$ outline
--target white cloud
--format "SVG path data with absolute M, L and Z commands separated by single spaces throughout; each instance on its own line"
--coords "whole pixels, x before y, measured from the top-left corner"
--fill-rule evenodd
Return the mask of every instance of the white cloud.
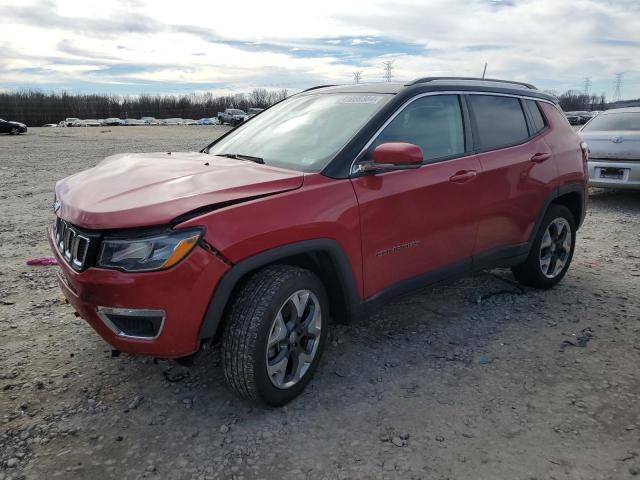
M 364 81 L 381 81 L 383 59 L 394 58 L 394 78 L 409 79 L 426 75 L 479 75 L 485 62 L 489 63 L 488 76 L 529 81 L 558 91 L 581 87 L 584 77 L 591 77 L 594 92 L 612 92 L 615 72 L 626 71 L 625 96 L 640 97 L 640 31 L 637 20 L 640 10 L 640 2 L 628 0 L 613 2 L 594 0 L 533 0 L 527 1 L 457 0 L 347 1 L 327 0 L 313 9 L 292 0 L 273 1 L 215 2 L 208 0 L 187 0 L 177 3 L 146 0 L 127 1 L 1 0 L 0 85 L 53 87 L 63 85 L 91 90 L 92 85 L 112 84 L 114 92 L 122 91 L 117 85 L 139 85 L 140 91 L 169 92 L 182 85 L 236 91 L 255 86 L 296 89 L 320 83 L 348 83 L 354 70 L 364 70 Z

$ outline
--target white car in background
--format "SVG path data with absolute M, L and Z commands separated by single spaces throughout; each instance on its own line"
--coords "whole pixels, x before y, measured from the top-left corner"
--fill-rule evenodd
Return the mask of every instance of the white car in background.
M 220 123 L 216 117 L 211 117 L 213 118 L 203 118 L 199 119 L 196 123 L 199 125 L 216 125 Z
M 81 125 L 80 126 L 90 127 L 101 126 L 101 123 L 96 119 L 87 119 L 83 120 L 80 120 Z
M 615 188 L 640 189 L 640 107 L 629 107 L 604 111 L 593 118 L 579 130 L 579 134 L 586 143 L 589 151 L 589 185 L 594 187 Z
M 167 118 L 169 119 L 164 119 L 162 120 L 162 124 L 167 125 L 182 125 L 184 124 L 184 120 L 181 118 Z
M 106 118 L 102 123 L 103 126 L 120 126 L 125 125 L 125 121 L 119 118 Z
M 141 119 L 140 120 L 144 122 L 147 125 L 159 125 L 160 123 L 161 122 L 154 117 L 141 117 Z
M 125 119 L 124 121 L 124 125 L 127 126 L 144 126 L 145 124 L 146 123 L 142 120 L 136 119 Z

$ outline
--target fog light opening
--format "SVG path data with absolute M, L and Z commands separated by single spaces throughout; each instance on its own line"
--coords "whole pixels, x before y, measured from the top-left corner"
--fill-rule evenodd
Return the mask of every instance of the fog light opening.
M 97 314 L 104 324 L 118 336 L 132 339 L 149 340 L 157 339 L 161 332 L 164 324 L 165 316 L 164 310 L 141 309 L 115 308 L 99 306 L 97 309 Z

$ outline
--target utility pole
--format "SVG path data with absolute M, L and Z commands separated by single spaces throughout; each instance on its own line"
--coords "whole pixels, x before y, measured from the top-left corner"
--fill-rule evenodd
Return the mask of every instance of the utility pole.
M 585 77 L 584 80 L 584 93 L 587 97 L 589 95 L 589 91 L 592 84 L 591 79 L 591 77 Z
M 483 80 L 484 79 L 486 74 L 487 66 L 488 65 L 486 61 L 484 67 L 483 71 L 482 76 Z
M 384 75 L 386 82 L 390 82 L 393 77 L 392 73 L 394 60 L 383 61 L 384 71 L 385 71 Z
M 618 72 L 620 73 L 616 73 L 615 90 L 613 100 L 614 102 L 622 100 L 622 96 L 623 78 L 624 72 Z
M 357 84 L 359 84 L 361 80 L 363 71 L 354 71 L 353 74 L 354 83 Z

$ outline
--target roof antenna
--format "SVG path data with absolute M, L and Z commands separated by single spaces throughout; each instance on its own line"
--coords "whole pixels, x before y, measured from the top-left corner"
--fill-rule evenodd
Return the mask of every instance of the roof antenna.
M 487 68 L 487 62 L 485 62 L 485 63 L 482 76 L 483 80 L 485 77 L 485 76 Z

